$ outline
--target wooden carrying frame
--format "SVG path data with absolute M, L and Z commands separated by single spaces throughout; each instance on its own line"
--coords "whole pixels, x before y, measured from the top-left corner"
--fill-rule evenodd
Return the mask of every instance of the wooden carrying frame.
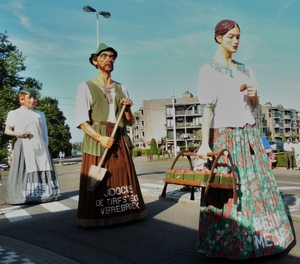
M 209 171 L 209 175 L 207 181 L 193 180 L 175 179 L 169 178 L 165 178 L 165 184 L 162 192 L 161 197 L 165 197 L 166 193 L 167 185 L 170 184 L 184 185 L 191 186 L 191 195 L 190 199 L 194 201 L 194 187 L 201 187 L 201 205 L 207 206 L 207 200 L 210 188 L 214 188 L 229 189 L 233 190 L 233 200 L 234 204 L 237 204 L 237 189 L 238 191 L 237 179 L 234 170 L 234 165 L 233 160 L 230 153 L 227 149 L 224 149 L 218 153 L 212 152 L 207 154 L 208 157 L 212 158 L 213 161 L 211 169 Z M 217 181 L 215 181 L 216 175 L 216 170 L 218 166 L 218 161 L 223 155 L 227 156 L 230 162 L 231 170 L 229 177 L 231 178 L 231 183 L 226 182 L 228 181 L 223 182 L 221 178 Z M 193 166 L 191 156 L 203 158 L 194 152 L 181 151 L 175 158 L 171 166 L 170 170 L 174 169 L 176 163 L 180 157 L 187 157 L 189 164 L 189 170 L 185 171 L 193 171 Z

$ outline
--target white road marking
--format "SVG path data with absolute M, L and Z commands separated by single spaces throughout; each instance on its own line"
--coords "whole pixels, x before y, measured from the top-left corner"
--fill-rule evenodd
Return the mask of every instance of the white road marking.
M 165 186 L 161 184 L 146 183 L 143 183 L 139 185 L 142 185 L 140 186 L 147 187 L 158 188 L 162 188 Z
M 300 189 L 300 187 L 294 186 L 288 186 L 284 187 L 278 187 L 280 191 L 281 190 L 295 190 Z
M 72 209 L 58 202 L 50 202 L 52 203 L 48 203 L 42 204 L 40 205 L 49 211 L 54 213 L 55 212 L 59 212 L 64 211 Z
M 7 219 L 11 222 L 15 222 L 23 220 L 32 218 L 32 216 L 30 215 L 23 209 L 19 206 L 13 206 L 15 207 L 10 207 L 2 209 L 2 211 L 5 215 Z
M 300 181 L 299 183 L 297 182 L 292 182 L 280 181 L 276 181 L 277 183 L 288 184 L 296 185 L 300 185 Z
M 74 196 L 70 197 L 72 199 L 76 201 L 80 200 L 79 199 L 79 195 Z
M 1 209 L 5 216 L 10 222 L 14 222 L 32 218 L 32 216 L 23 209 L 19 206 L 10 207 Z M 44 203 L 39 204 L 44 207 L 47 211 L 55 213 L 56 212 L 60 212 L 70 210 L 72 209 L 60 203 L 60 201 L 56 201 L 58 202 Z M 163 189 L 164 185 L 164 181 L 158 181 L 155 183 L 140 183 L 142 193 L 149 193 L 155 191 L 152 189 Z M 300 186 L 294 186 L 299 184 L 298 183 L 290 182 L 277 182 L 286 186 L 277 187 L 281 190 L 299 190 Z M 298 211 L 299 213 L 300 198 L 294 197 L 297 199 L 290 205 L 290 201 L 286 201 L 286 205 L 289 209 L 287 210 L 290 212 L 294 212 Z M 172 190 L 172 191 L 167 192 L 167 195 L 180 196 L 183 194 L 181 192 Z M 79 195 L 75 195 L 68 198 L 78 202 L 79 198 Z

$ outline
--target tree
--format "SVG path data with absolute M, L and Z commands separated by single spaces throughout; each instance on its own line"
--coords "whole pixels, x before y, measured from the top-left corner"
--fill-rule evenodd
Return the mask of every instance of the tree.
M 1 135 L 3 135 L 5 127 L 5 122 L 7 114 L 10 110 L 16 108 L 17 104 L 18 106 L 17 93 L 8 86 L 7 85 L 3 85 L 5 86 L 0 87 L 0 131 Z
M 12 43 L 8 41 L 8 37 L 5 32 L 4 34 L 0 32 L 0 88 L 5 87 L 3 86 L 8 86 L 12 88 L 16 88 L 22 86 L 23 81 L 24 77 L 19 76 L 19 72 L 25 71 L 26 68 L 24 64 L 25 57 L 23 57 L 21 52 Z
M 59 151 L 63 151 L 70 155 L 71 153 L 72 146 L 70 142 L 71 137 L 70 128 L 67 124 L 65 124 L 66 119 L 63 114 L 63 112 L 59 109 L 57 100 L 50 97 L 45 97 L 40 99 L 36 108 L 36 109 L 41 111 L 45 113 L 47 122 L 49 141 L 49 149 L 51 154 L 52 152 L 53 157 L 57 157 Z
M 18 96 L 19 91 L 26 87 L 27 88 L 33 88 L 39 91 L 42 89 L 42 84 L 34 78 L 21 76 L 20 73 L 26 70 L 26 67 L 24 63 L 25 59 L 21 51 L 8 40 L 7 32 L 3 33 L 0 33 L 0 141 L 1 145 L 0 150 L 0 156 L 3 157 L 3 153 L 6 153 L 6 145 L 10 137 L 4 135 L 5 123 L 7 113 L 11 110 L 19 107 Z M 45 113 L 47 121 L 49 138 L 49 148 L 51 153 L 56 154 L 59 150 L 63 150 L 67 153 L 71 153 L 71 145 L 69 141 L 71 137 L 69 126 L 64 124 L 66 119 L 63 115 L 62 111 L 59 110 L 57 101 L 50 98 L 41 98 L 39 95 L 39 100 L 37 108 Z

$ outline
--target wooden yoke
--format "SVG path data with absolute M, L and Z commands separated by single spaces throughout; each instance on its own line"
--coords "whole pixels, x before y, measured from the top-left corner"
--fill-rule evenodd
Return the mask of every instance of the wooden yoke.
M 234 164 L 231 155 L 227 149 L 224 149 L 218 153 L 219 152 L 213 152 L 207 153 L 207 157 L 212 158 L 213 162 L 211 170 L 201 171 L 193 171 L 193 164 L 191 158 L 192 156 L 202 158 L 202 156 L 194 152 L 182 151 L 176 156 L 172 164 L 170 169 L 166 172 L 165 183 L 161 196 L 162 197 L 166 197 L 166 190 L 168 184 L 173 184 L 191 186 L 191 200 L 194 200 L 194 187 L 201 187 L 201 205 L 207 205 L 207 200 L 210 188 L 233 189 L 233 196 L 234 204 L 238 203 L 237 202 L 237 187 L 236 178 L 234 170 Z M 218 175 L 215 178 L 218 164 L 218 160 L 224 155 L 227 156 L 229 160 L 231 168 L 231 172 L 230 175 Z M 174 169 L 176 163 L 180 157 L 187 157 L 189 164 L 189 169 L 185 170 L 178 170 Z M 172 174 L 171 176 L 168 174 Z
M 223 150 L 219 152 L 217 156 L 214 159 L 212 167 L 210 171 L 209 177 L 206 184 L 203 195 L 202 193 L 201 196 L 201 205 L 206 206 L 207 202 L 208 194 L 210 187 L 215 188 L 232 189 L 233 191 L 233 203 L 237 205 L 237 189 L 236 178 L 234 169 L 234 165 L 232 157 L 230 153 L 227 149 L 223 149 Z M 218 182 L 220 183 L 213 182 L 214 178 L 215 172 L 214 172 L 217 167 L 218 160 L 224 155 L 227 156 L 229 160 L 231 168 L 231 171 L 232 185 L 222 184 L 224 183 Z

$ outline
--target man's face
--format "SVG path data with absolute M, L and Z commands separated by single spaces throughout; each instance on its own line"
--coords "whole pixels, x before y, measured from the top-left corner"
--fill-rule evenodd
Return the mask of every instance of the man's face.
M 96 65 L 99 70 L 109 73 L 112 72 L 114 68 L 113 67 L 115 59 L 115 56 L 113 52 L 111 51 L 104 51 L 100 53 L 96 60 L 93 60 L 94 65 Z

